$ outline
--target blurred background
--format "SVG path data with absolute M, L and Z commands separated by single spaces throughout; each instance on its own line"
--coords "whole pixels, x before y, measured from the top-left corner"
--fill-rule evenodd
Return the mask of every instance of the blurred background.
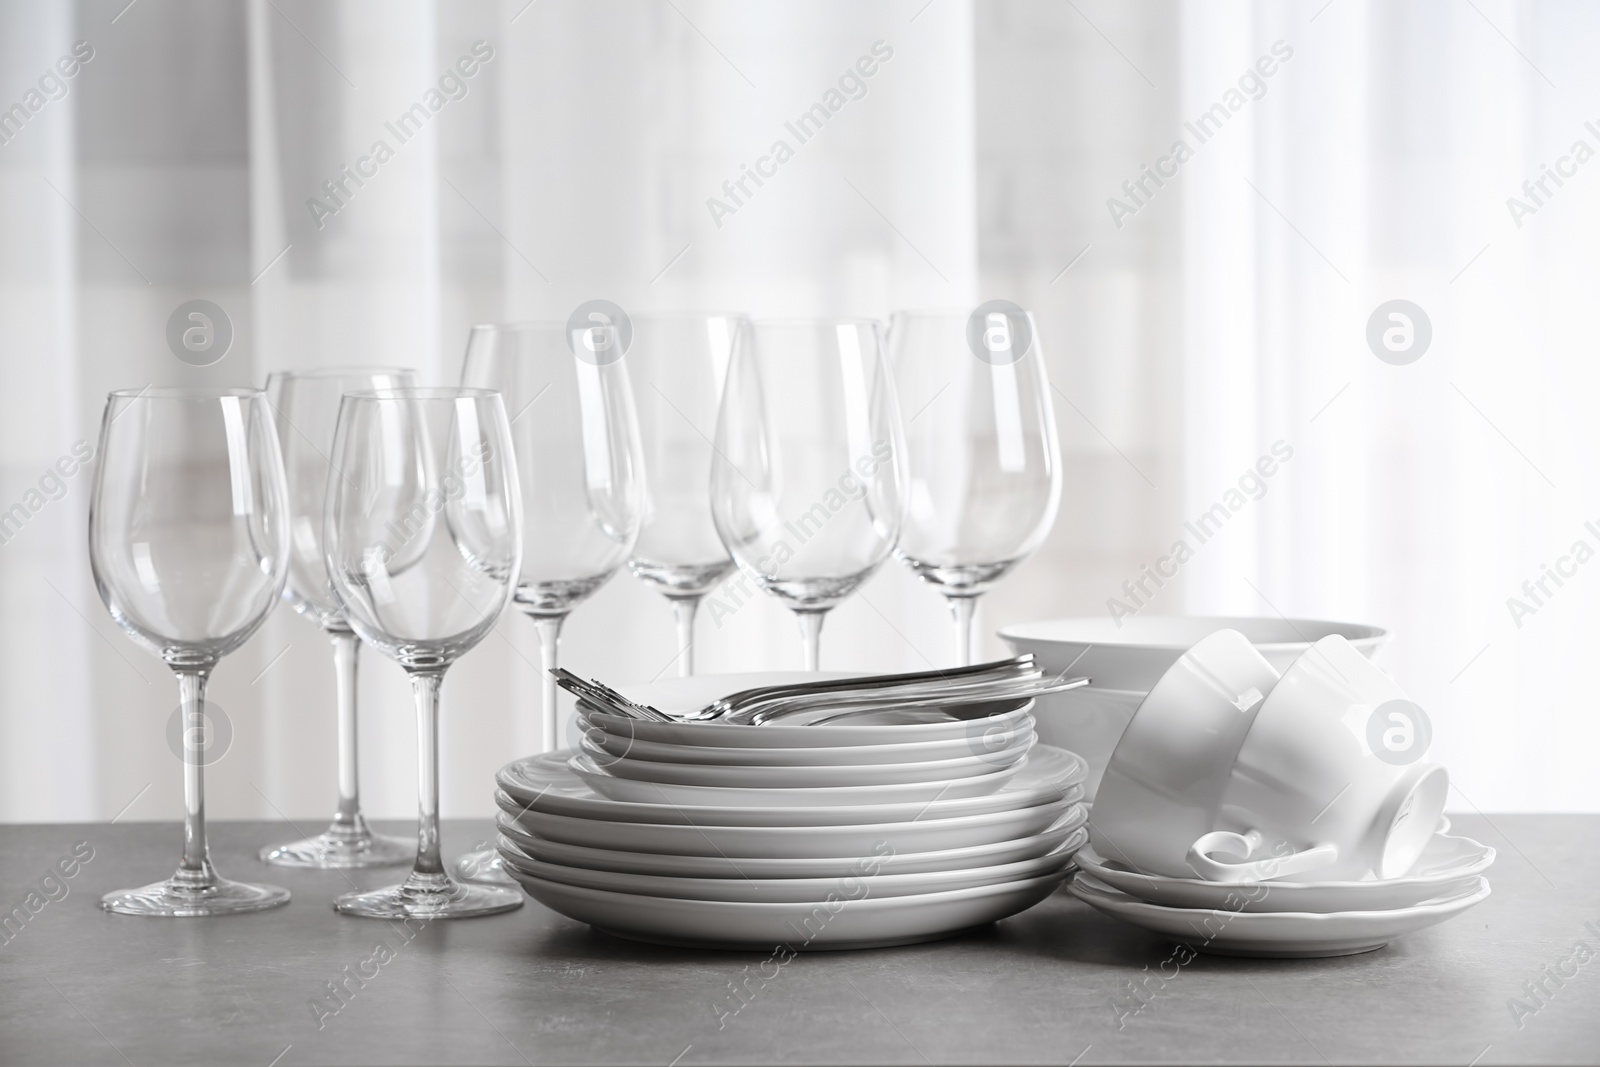
M 457 381 L 469 325 L 482 321 L 564 318 L 580 301 L 604 297 L 633 312 L 722 307 L 763 315 L 869 315 L 1006 298 L 1034 311 L 1053 380 L 1067 488 L 1057 526 L 1040 553 L 981 602 L 985 653 L 1004 654 L 994 630 L 1020 620 L 1100 614 L 1279 441 L 1293 455 L 1148 603 L 1147 611 L 1303 616 L 1382 624 L 1395 635 L 1378 659 L 1429 713 L 1457 811 L 1600 811 L 1595 675 L 1600 497 L 1594 317 L 1600 202 L 1600 7 L 1494 0 L 1118 3 L 1107 0 L 598 0 L 0 0 L 0 511 L 24 505 L 0 530 L 0 821 L 178 819 L 182 769 L 165 736 L 177 702 L 168 671 L 118 632 L 94 592 L 84 541 L 92 469 L 52 479 L 56 460 L 95 440 L 107 390 L 147 384 L 261 384 L 272 369 L 355 363 L 414 365 L 431 384 Z M 326 818 L 336 775 L 331 660 L 321 632 L 285 607 L 215 673 L 210 692 L 232 732 L 206 783 L 212 818 Z M 443 717 L 443 815 L 489 815 L 492 771 L 537 746 L 537 647 L 531 622 L 514 613 L 448 676 Z M 954 661 L 943 599 L 893 562 L 827 621 L 824 669 L 924 669 Z M 563 664 L 616 682 L 676 672 L 667 603 L 624 572 L 569 618 Z M 415 735 L 409 688 L 392 661 L 362 657 L 362 786 L 369 816 L 415 813 Z M 705 672 L 799 667 L 800 638 L 787 611 L 763 596 L 700 613 L 697 666 Z M 167 318 L 195 298 L 221 306 L 234 334 L 223 360 L 194 368 L 168 349 Z M 1392 299 L 1417 305 L 1431 337 L 1395 366 L 1369 345 L 1369 319 Z M 864 55 L 878 66 L 803 145 L 784 126 L 825 98 Z M 782 138 L 795 153 L 730 213 L 709 203 Z

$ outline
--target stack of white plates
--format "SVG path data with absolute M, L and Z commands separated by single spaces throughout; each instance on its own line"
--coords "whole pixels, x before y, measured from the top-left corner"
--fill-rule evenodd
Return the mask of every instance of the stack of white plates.
M 1143 873 L 1085 847 L 1076 858 L 1079 872 L 1069 892 L 1095 908 L 1205 952 L 1227 955 L 1298 958 L 1346 955 L 1378 949 L 1398 937 L 1444 921 L 1487 898 L 1490 884 L 1481 874 L 1493 863 L 1496 851 L 1469 838 L 1449 835 L 1440 829 L 1405 877 L 1345 882 L 1271 881 L 1224 883 Z
M 979 721 L 848 722 L 804 727 L 644 722 L 587 709 L 580 718 L 581 747 L 516 761 L 499 771 L 500 853 L 509 871 L 534 898 L 560 913 L 623 937 L 660 943 L 731 948 L 863 948 L 925 941 L 1016 914 L 1050 895 L 1071 872 L 1074 854 L 1087 841 L 1081 784 L 1087 767 L 1074 753 L 1037 744 L 1027 709 Z M 628 689 L 628 697 L 670 711 L 697 706 L 728 692 L 773 683 L 773 675 L 691 679 Z

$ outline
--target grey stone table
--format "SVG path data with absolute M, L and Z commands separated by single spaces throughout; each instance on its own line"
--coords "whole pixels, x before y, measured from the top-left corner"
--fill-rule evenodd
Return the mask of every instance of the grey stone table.
M 1600 1048 L 1600 816 L 1496 816 L 1457 818 L 1457 829 L 1497 847 L 1492 896 L 1471 912 L 1371 954 L 1323 961 L 1264 961 L 1200 956 L 1167 979 L 1147 979 L 1172 952 L 1158 937 L 1105 917 L 1061 892 L 1020 916 L 948 941 L 899 949 L 800 955 L 737 1002 L 729 986 L 759 972 L 766 955 L 666 949 L 613 939 L 532 903 L 504 916 L 428 925 L 412 935 L 395 925 L 337 915 L 328 901 L 351 886 L 376 887 L 395 874 L 270 871 L 253 858 L 258 847 L 293 834 L 283 823 L 222 823 L 211 826 L 213 854 L 224 874 L 289 886 L 292 903 L 276 911 L 219 919 L 166 920 L 108 915 L 97 907 L 101 892 L 165 877 L 180 851 L 177 826 L 161 824 L 0 826 L 0 910 L 39 908 L 0 935 L 0 1065 L 44 1064 L 633 1063 L 1113 1063 L 1596 1063 Z M 444 843 L 451 855 L 485 837 L 488 822 L 447 823 Z M 345 981 L 342 1000 L 327 991 L 360 965 L 373 978 Z M 64 857 L 74 877 L 42 882 Z M 1135 1001 L 1131 982 L 1150 990 Z

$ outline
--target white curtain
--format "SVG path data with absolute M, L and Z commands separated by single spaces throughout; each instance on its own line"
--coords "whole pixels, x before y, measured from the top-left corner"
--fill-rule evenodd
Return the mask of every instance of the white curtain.
M 95 55 L 0 148 L 0 360 L 0 510 L 12 506 L 78 438 L 93 442 L 106 390 L 145 383 L 258 382 L 276 368 L 354 363 L 414 365 L 431 382 L 455 380 L 469 324 L 557 316 L 596 296 L 637 312 L 698 306 L 774 314 L 869 314 L 1006 297 L 1036 310 L 1056 390 L 1067 486 L 1059 525 L 1038 557 L 984 601 L 984 630 L 1031 618 L 1099 613 L 1281 441 L 1292 453 L 1142 610 L 1278 614 L 1378 622 L 1396 631 L 1382 661 L 1426 708 L 1467 810 L 1596 810 L 1600 795 L 1582 761 L 1598 740 L 1582 666 L 1597 631 L 1581 567 L 1516 626 L 1505 602 L 1590 535 L 1591 379 L 1581 293 L 1595 279 L 1593 179 L 1583 165 L 1517 226 L 1504 202 L 1584 139 L 1600 16 L 1579 3 L 1146 4 L 908 0 L 904 3 L 524 0 L 58 4 L 32 0 L 0 6 L 0 107 L 11 106 L 81 39 Z M 167 671 L 120 636 L 93 591 L 82 546 L 89 476 L 78 474 L 0 547 L 0 820 L 177 817 L 181 775 L 163 734 L 176 700 Z M 216 672 L 211 694 L 233 724 L 232 746 L 207 779 L 212 816 L 325 818 L 333 795 L 332 666 L 320 635 L 285 609 Z M 532 625 L 511 615 L 446 684 L 443 813 L 487 815 L 493 769 L 534 747 L 538 685 Z M 941 601 L 892 563 L 824 626 L 825 667 L 908 670 L 949 661 L 952 641 Z M 624 573 L 571 616 L 561 654 L 573 669 L 625 681 L 660 674 L 676 653 L 666 602 Z M 410 696 L 396 667 L 371 652 L 362 661 L 362 784 L 369 813 L 404 818 L 415 809 Z M 799 639 L 788 613 L 761 599 L 729 618 L 699 622 L 701 670 L 797 666 Z M 165 348 L 166 315 L 195 297 L 216 300 L 234 321 L 235 347 L 214 367 L 191 368 Z M 1432 320 L 1431 348 L 1409 367 L 1381 363 L 1364 340 L 1368 316 L 1390 299 L 1413 300 Z M 786 127 L 834 89 L 845 102 L 804 144 Z M 726 192 L 782 138 L 795 150 L 762 185 Z M 1221 103 L 1204 143 L 1186 128 Z M 1183 139 L 1193 158 L 1161 165 Z M 840 82 L 866 56 L 874 73 Z M 1143 167 L 1177 168 L 1158 186 Z

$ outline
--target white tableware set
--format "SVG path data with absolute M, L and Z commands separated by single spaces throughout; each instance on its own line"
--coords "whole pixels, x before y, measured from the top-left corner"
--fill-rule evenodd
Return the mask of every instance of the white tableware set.
M 970 721 L 887 706 L 881 714 L 807 726 L 645 721 L 613 714 L 580 701 L 581 746 L 512 762 L 498 772 L 499 852 L 505 868 L 533 897 L 556 911 L 618 936 L 650 942 L 720 948 L 851 949 L 932 940 L 1018 913 L 1050 895 L 1067 877 L 1088 833 L 1081 797 L 1086 764 L 1074 753 L 1036 744 L 1029 706 Z M 669 713 L 686 713 L 739 690 L 826 677 L 813 674 L 698 676 L 623 688 L 624 696 Z
M 1297 655 L 1282 673 L 1236 630 L 1218 630 L 1180 655 L 1144 698 L 1119 739 L 1103 772 L 1090 820 L 1092 847 L 1083 851 L 1071 894 L 1100 910 L 1216 954 L 1301 957 L 1339 955 L 1378 949 L 1396 937 L 1457 915 L 1489 895 L 1483 872 L 1495 858 L 1492 848 L 1441 832 L 1449 776 L 1442 766 L 1396 754 L 1372 742 L 1374 717 L 1411 706 L 1397 685 L 1341 635 L 1325 636 Z

